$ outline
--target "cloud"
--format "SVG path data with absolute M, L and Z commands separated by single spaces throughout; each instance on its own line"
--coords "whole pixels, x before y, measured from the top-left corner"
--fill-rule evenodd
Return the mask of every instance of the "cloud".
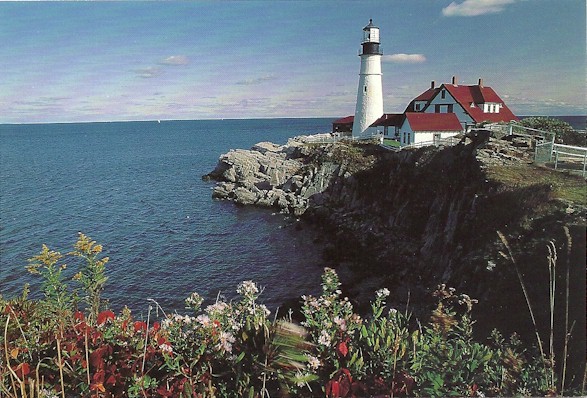
M 260 84 L 264 82 L 276 79 L 277 78 L 273 75 L 268 75 L 253 79 L 249 79 L 236 82 L 237 85 L 255 85 Z
M 161 61 L 160 64 L 167 65 L 172 65 L 176 66 L 183 65 L 187 65 L 189 62 L 189 58 L 183 55 L 173 55 L 175 56 L 170 56 Z
M 399 54 L 386 55 L 381 59 L 385 62 L 402 63 L 421 63 L 426 62 L 426 57 L 422 54 L 409 54 L 397 53 Z
M 163 73 L 162 72 L 161 68 L 155 67 L 146 67 L 148 68 L 144 68 L 135 70 L 135 72 L 139 77 L 144 78 L 153 78 L 161 75 Z
M 455 1 L 451 2 L 448 6 L 442 9 L 442 14 L 447 17 L 456 16 L 463 16 L 467 17 L 488 14 L 498 13 L 503 11 L 507 5 L 514 3 L 517 0 L 465 0 L 459 4 Z

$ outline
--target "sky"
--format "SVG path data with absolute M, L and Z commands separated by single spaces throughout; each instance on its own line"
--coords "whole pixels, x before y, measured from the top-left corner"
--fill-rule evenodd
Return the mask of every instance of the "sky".
M 516 115 L 586 115 L 586 5 L 584 0 L 484 0 L 266 1 L 36 2 L 0 2 L 0 123 L 24 123 L 188 119 L 303 117 L 341 117 L 354 114 L 360 64 L 359 52 L 363 29 L 371 17 L 380 30 L 385 113 L 403 112 L 409 101 L 427 89 L 432 81 L 446 84 L 456 75 L 460 84 L 475 84 L 482 77 L 486 86 L 492 86 Z

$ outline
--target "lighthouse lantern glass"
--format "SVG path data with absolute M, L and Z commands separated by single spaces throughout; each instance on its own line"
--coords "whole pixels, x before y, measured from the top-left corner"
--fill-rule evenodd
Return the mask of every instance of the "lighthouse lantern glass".
M 379 29 L 375 28 L 369 28 L 364 30 L 363 35 L 363 42 L 370 42 L 379 43 Z

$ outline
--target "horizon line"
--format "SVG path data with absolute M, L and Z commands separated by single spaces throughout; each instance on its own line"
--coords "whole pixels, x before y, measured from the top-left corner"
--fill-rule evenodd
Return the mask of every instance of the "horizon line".
M 57 121 L 53 122 L 49 121 L 39 122 L 0 122 L 0 125 L 31 125 L 54 124 L 79 124 L 102 123 L 115 123 L 138 122 L 155 122 L 153 123 L 180 121 L 211 121 L 234 120 L 265 120 L 288 119 L 331 119 L 336 120 L 341 118 L 341 116 L 325 116 L 297 117 L 291 116 L 287 117 L 283 117 L 243 117 L 211 118 L 189 119 L 144 119 L 122 120 L 97 120 L 75 121 Z M 533 115 L 519 115 L 520 118 L 529 117 L 549 117 L 553 118 L 560 117 L 583 117 L 587 118 L 587 114 L 559 114 L 553 115 L 541 114 Z

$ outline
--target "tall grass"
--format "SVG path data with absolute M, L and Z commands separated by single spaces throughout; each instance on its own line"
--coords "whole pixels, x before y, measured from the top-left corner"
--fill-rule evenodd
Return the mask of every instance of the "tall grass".
M 557 390 L 555 371 L 555 316 L 557 267 L 558 257 L 556 245 L 553 240 L 549 241 L 547 245 L 547 264 L 549 277 L 548 284 L 548 303 L 549 319 L 548 342 L 548 353 L 545 352 L 530 297 L 519 266 L 513 254 L 512 249 L 507 238 L 500 230 L 496 232 L 507 251 L 507 255 L 501 254 L 510 261 L 514 268 L 525 299 L 529 314 L 531 319 L 540 353 L 543 360 L 545 375 L 547 384 L 552 392 L 560 391 L 563 396 L 566 386 L 567 366 L 569 342 L 575 322 L 569 327 L 570 278 L 570 258 L 572 246 L 572 239 L 568 227 L 563 227 L 566 239 L 566 261 L 564 317 L 564 335 L 561 372 L 560 377 L 560 386 Z M 585 383 L 583 383 L 582 390 L 585 391 Z

